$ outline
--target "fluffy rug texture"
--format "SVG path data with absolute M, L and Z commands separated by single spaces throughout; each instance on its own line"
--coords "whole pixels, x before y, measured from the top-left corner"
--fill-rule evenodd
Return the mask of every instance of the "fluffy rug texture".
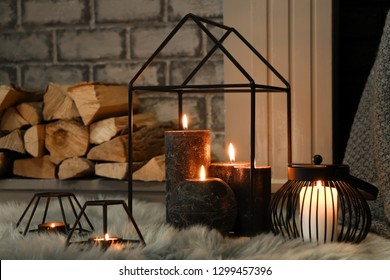
M 246 237 L 234 238 L 222 236 L 218 231 L 201 226 L 194 226 L 181 231 L 165 223 L 165 205 L 161 204 L 135 200 L 133 206 L 133 214 L 146 242 L 146 246 L 126 247 L 120 249 L 116 247 L 110 248 L 104 251 L 96 247 L 81 246 L 73 244 L 66 247 L 66 236 L 57 234 L 46 234 L 28 233 L 25 237 L 18 232 L 26 227 L 22 224 L 16 229 L 15 224 L 28 204 L 11 202 L 0 204 L 0 259 L 24 259 L 28 260 L 39 259 L 49 260 L 54 259 L 70 260 L 85 259 L 150 259 L 154 260 L 167 259 L 257 259 L 280 260 L 293 259 L 298 260 L 309 259 L 313 260 L 334 259 L 390 259 L 390 240 L 371 233 L 359 244 L 332 243 L 319 245 L 298 240 L 286 240 L 280 236 L 275 236 L 271 233 L 263 234 L 250 238 Z M 108 230 L 114 234 L 125 237 L 131 232 L 132 238 L 136 237 L 133 227 L 128 225 L 126 216 L 119 206 L 112 211 L 109 205 L 108 212 Z M 98 235 L 98 231 L 102 229 L 102 207 L 90 207 L 86 212 L 96 230 L 92 235 Z M 38 207 L 32 225 L 36 225 L 42 217 L 43 205 Z M 86 197 L 78 198 L 81 204 L 88 200 L 93 200 Z M 55 212 L 56 207 L 50 206 L 49 211 Z

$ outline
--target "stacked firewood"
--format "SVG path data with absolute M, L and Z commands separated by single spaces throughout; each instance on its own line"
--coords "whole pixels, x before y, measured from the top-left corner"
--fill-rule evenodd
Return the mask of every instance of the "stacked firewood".
M 70 86 L 50 83 L 44 93 L 33 93 L 9 86 L 0 86 L 0 177 L 16 176 L 45 179 L 64 179 L 97 176 L 119 179 L 126 179 L 128 167 L 127 149 L 128 145 L 128 90 L 126 86 L 113 84 L 91 83 L 82 83 Z M 134 110 L 133 121 L 134 125 L 133 158 L 133 170 L 137 169 L 156 156 L 164 154 L 164 131 L 173 128 L 173 124 L 169 122 L 158 122 L 155 115 L 148 113 L 140 113 L 140 103 L 137 96 L 133 96 L 133 106 Z

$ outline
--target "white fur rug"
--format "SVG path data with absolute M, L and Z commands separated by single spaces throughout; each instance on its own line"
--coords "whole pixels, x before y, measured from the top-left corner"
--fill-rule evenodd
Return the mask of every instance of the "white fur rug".
M 30 233 L 24 236 L 18 232 L 25 227 L 15 228 L 16 223 L 28 203 L 17 203 L 13 202 L 0 204 L 0 259 L 24 259 L 28 260 L 39 259 L 60 259 L 64 260 L 91 259 L 151 259 L 155 260 L 164 259 L 258 259 L 279 260 L 294 259 L 298 260 L 307 259 L 390 259 L 390 240 L 371 233 L 359 244 L 351 244 L 337 243 L 318 245 L 314 243 L 306 243 L 299 240 L 286 240 L 279 236 L 275 236 L 271 233 L 258 235 L 252 238 L 230 238 L 224 237 L 214 230 L 210 230 L 201 226 L 196 226 L 180 231 L 165 223 L 165 205 L 158 203 L 152 203 L 134 200 L 133 215 L 143 235 L 147 245 L 124 249 L 110 248 L 104 252 L 97 247 L 81 247 L 77 245 L 65 246 L 67 236 Z M 109 205 L 109 231 L 115 231 L 115 235 L 126 234 L 123 224 L 126 219 L 119 211 L 112 212 Z M 102 212 L 100 207 L 92 207 L 87 213 L 96 230 L 100 230 Z M 82 205 L 87 200 L 92 200 L 85 197 L 77 197 Z M 38 211 L 35 215 L 40 218 Z M 55 201 L 51 202 L 55 205 Z

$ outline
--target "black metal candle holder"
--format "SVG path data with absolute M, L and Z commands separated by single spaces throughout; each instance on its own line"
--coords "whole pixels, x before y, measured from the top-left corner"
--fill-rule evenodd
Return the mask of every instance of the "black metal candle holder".
M 99 245 L 102 249 L 106 249 L 113 244 L 120 244 L 127 245 L 125 244 L 135 245 L 139 244 L 145 246 L 146 244 L 142 235 L 132 215 L 130 210 L 126 204 L 124 200 L 97 200 L 95 201 L 87 201 L 84 205 L 76 220 L 76 225 L 85 214 L 86 209 L 90 206 L 98 206 L 102 207 L 103 215 L 102 225 L 103 227 L 103 234 L 101 238 L 89 238 L 88 240 L 80 241 L 71 241 L 73 235 L 76 229 L 75 226 L 71 229 L 66 241 L 66 246 L 73 244 L 95 245 Z M 105 237 L 108 233 L 108 206 L 112 206 L 115 205 L 122 205 L 123 208 L 128 218 L 128 220 L 134 227 L 138 235 L 139 240 L 133 239 L 126 239 L 119 237 L 109 238 L 105 239 Z
M 300 238 L 304 241 L 311 241 L 320 243 L 333 242 L 333 241 L 359 243 L 367 236 L 371 225 L 371 213 L 366 199 L 375 200 L 379 190 L 372 185 L 349 174 L 349 167 L 345 165 L 322 165 L 322 156 L 316 155 L 314 159 L 314 164 L 293 164 L 288 167 L 288 180 L 273 196 L 270 206 L 270 218 L 272 222 L 272 232 L 288 238 Z
M 128 153 L 129 166 L 128 175 L 128 204 L 131 209 L 133 181 L 132 173 L 133 145 L 133 106 L 132 102 L 134 93 L 148 93 L 146 92 L 176 94 L 178 98 L 178 125 L 179 129 L 184 129 L 181 122 L 183 113 L 183 96 L 194 93 L 214 94 L 213 93 L 250 93 L 250 174 L 249 178 L 250 192 L 249 202 L 251 211 L 250 215 L 255 216 L 254 210 L 255 196 L 254 176 L 255 162 L 255 134 L 256 94 L 261 92 L 274 93 L 286 93 L 287 103 L 288 162 L 291 162 L 291 105 L 290 86 L 286 79 L 235 29 L 219 23 L 191 14 L 186 14 L 174 28 L 151 56 L 144 64 L 129 83 L 129 105 L 128 116 L 129 122 Z M 135 83 L 147 70 L 151 64 L 177 33 L 188 21 L 192 22 L 210 39 L 213 44 L 209 50 L 188 76 L 180 84 L 163 86 L 136 86 Z M 212 56 L 217 50 L 221 51 L 237 69 L 248 82 L 233 84 L 189 84 L 198 72 Z M 280 80 L 284 87 L 268 85 L 257 83 L 249 73 L 225 47 L 223 43 L 229 36 L 236 38 L 242 42 L 244 46 Z M 209 31 L 208 26 L 222 31 L 223 35 L 218 39 Z
M 75 218 L 78 216 L 76 210 L 81 210 L 81 205 L 74 194 L 69 192 L 42 192 L 34 194 L 32 198 L 16 224 L 17 229 L 21 223 L 35 200 L 35 203 L 33 207 L 25 229 L 24 228 L 23 235 L 25 235 L 29 232 L 55 232 L 67 234 L 69 233 L 70 226 L 69 225 L 64 208 L 64 204 L 63 199 L 66 198 L 71 208 Z M 52 198 L 58 198 L 59 206 L 63 222 L 59 227 L 51 228 L 51 223 L 46 223 L 46 220 L 50 204 Z M 46 202 L 42 220 L 41 224 L 35 229 L 29 230 L 32 221 L 41 200 L 41 198 L 46 198 Z M 79 233 L 88 232 L 82 225 L 79 220 L 72 226 L 77 229 Z M 88 224 L 93 231 L 93 227 L 87 215 L 85 213 L 83 216 Z

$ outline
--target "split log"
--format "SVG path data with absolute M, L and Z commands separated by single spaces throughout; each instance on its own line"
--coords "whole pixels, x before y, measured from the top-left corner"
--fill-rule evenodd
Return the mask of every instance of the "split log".
M 143 127 L 133 133 L 133 161 L 137 162 L 142 161 L 147 161 L 154 157 L 165 153 L 165 131 L 174 129 L 177 126 L 172 122 L 159 122 L 154 125 Z
M 0 149 L 4 149 L 17 152 L 18 153 L 23 154 L 27 153 L 24 147 L 23 138 L 22 132 L 18 129 L 17 129 L 15 130 L 14 130 L 10 133 L 2 137 L 0 137 Z
M 127 116 L 123 116 L 119 117 L 115 117 L 102 120 L 91 124 L 90 127 L 90 144 L 100 144 L 107 141 L 118 135 L 118 134 L 127 130 L 128 124 Z
M 50 158 L 52 162 L 57 164 L 63 160 L 67 158 L 84 156 L 87 152 L 89 147 L 89 132 L 88 127 L 74 120 L 60 120 L 55 122 L 47 124 L 45 131 L 45 145 L 46 149 L 50 152 Z
M 14 106 L 9 108 L 8 109 L 7 108 L 2 116 L 0 126 L 0 130 L 8 132 L 21 128 L 30 124 L 26 121 L 19 113 Z
M 18 159 L 14 161 L 13 173 L 19 176 L 32 178 L 43 179 L 56 179 L 55 174 L 56 164 L 52 163 L 49 156 L 45 154 L 45 156 L 37 158 Z
M 85 125 L 89 125 L 93 122 L 111 117 L 119 116 L 127 114 L 128 110 L 128 89 L 126 86 L 110 84 L 88 83 L 82 83 L 68 88 L 68 93 L 74 101 L 82 119 Z M 139 102 L 135 95 L 133 101 L 134 110 L 139 108 Z
M 152 113 L 142 113 L 138 114 L 134 114 L 133 117 L 133 125 L 136 131 L 137 130 L 144 126 L 150 126 L 156 124 L 157 120 L 155 115 Z
M 30 125 L 34 125 L 39 124 L 42 120 L 42 107 L 43 103 L 41 102 L 25 102 L 16 106 L 16 108 L 19 113 Z
M 94 175 L 95 171 L 94 164 L 93 162 L 85 158 L 77 157 L 72 157 L 74 158 L 69 158 L 62 161 L 60 164 L 58 168 L 58 178 L 62 180 L 66 179 L 75 178 L 85 177 L 89 176 Z
M 137 171 L 133 172 L 133 180 L 148 181 L 158 181 L 160 182 L 165 180 L 165 155 L 161 155 L 153 158 Z
M 122 163 L 104 163 L 96 164 L 95 167 L 95 174 L 98 176 L 115 179 L 122 180 L 127 179 L 128 173 L 128 165 L 127 161 Z
M 120 134 L 123 134 L 128 128 L 128 116 L 114 117 L 102 120 L 91 124 L 90 127 L 90 144 L 100 144 L 109 140 Z M 139 127 L 147 125 L 151 125 L 156 123 L 156 118 L 154 114 L 150 113 L 144 113 L 142 114 L 135 114 L 133 117 L 133 126 Z
M 44 120 L 52 120 L 63 119 L 67 120 L 76 118 L 81 117 L 74 102 L 72 98 L 68 94 L 67 90 L 69 86 L 50 83 L 49 84 L 43 98 L 43 116 Z
M 36 157 L 42 157 L 45 153 L 45 125 L 41 124 L 39 124 L 31 127 L 27 129 L 24 135 L 24 143 L 25 149 L 31 156 Z
M 97 161 L 118 162 L 127 162 L 127 147 L 128 135 L 123 135 L 114 138 L 111 140 L 103 143 L 90 149 L 87 155 L 88 159 Z
M 4 85 L 0 85 L 0 110 L 3 110 L 14 106 L 19 104 L 23 102 L 38 101 L 42 99 L 40 95 L 23 91 L 22 90 L 17 88 Z

